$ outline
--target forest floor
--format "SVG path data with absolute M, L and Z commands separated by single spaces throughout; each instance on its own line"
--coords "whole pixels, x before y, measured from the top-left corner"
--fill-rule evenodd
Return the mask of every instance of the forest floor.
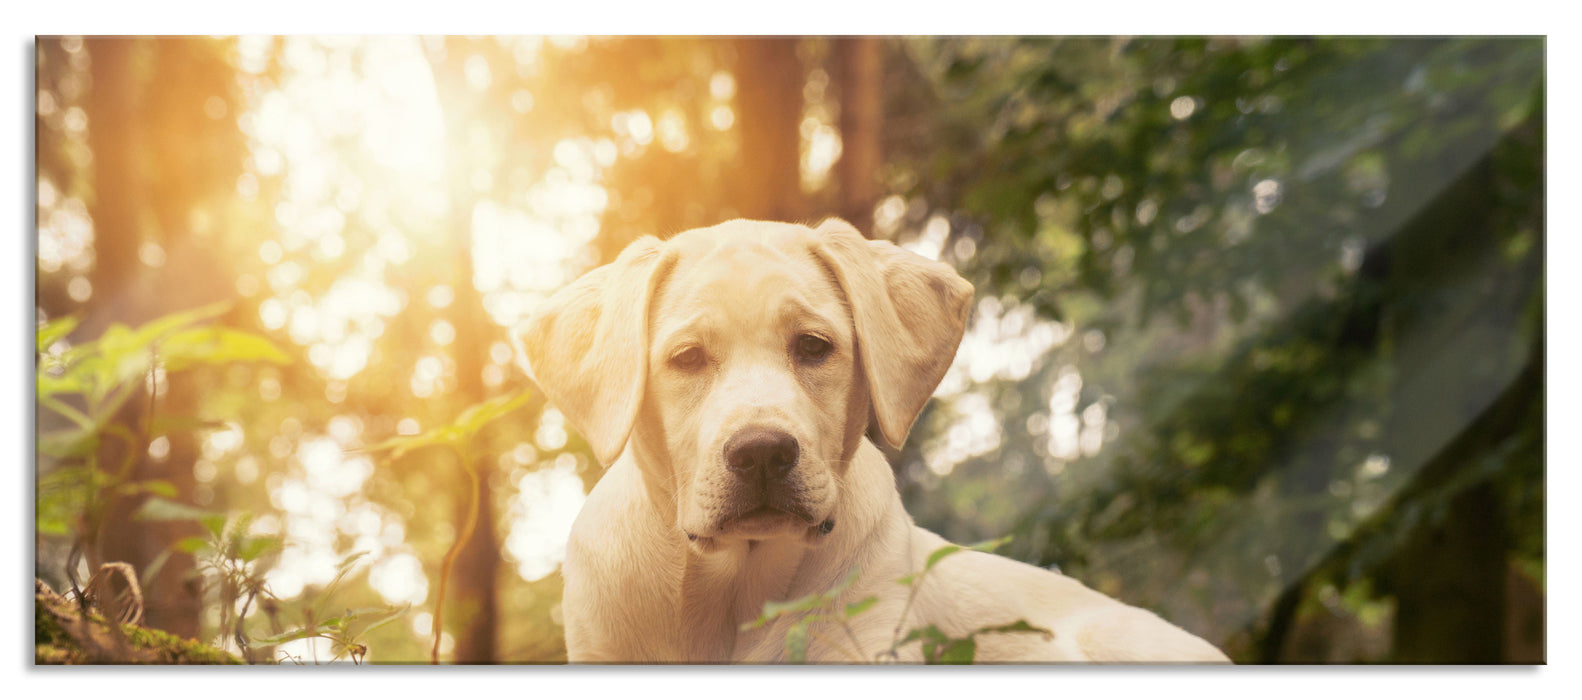
M 40 581 L 36 583 L 35 606 L 35 665 L 116 664 L 149 664 L 172 665 L 205 664 L 242 664 L 240 658 L 204 643 L 133 624 L 113 624 L 94 609 L 87 609 L 54 592 Z

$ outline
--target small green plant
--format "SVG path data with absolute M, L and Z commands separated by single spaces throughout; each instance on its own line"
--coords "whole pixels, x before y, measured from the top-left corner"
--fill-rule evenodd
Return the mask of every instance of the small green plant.
M 367 653 L 367 646 L 362 641 L 365 635 L 398 619 L 410 609 L 410 604 L 369 608 L 345 609 L 342 614 L 327 618 L 322 616 L 337 586 L 342 582 L 358 560 L 365 556 L 367 552 L 355 552 L 338 563 L 336 576 L 318 593 L 317 600 L 302 608 L 303 623 L 294 629 L 255 639 L 258 645 L 273 646 L 300 639 L 323 638 L 332 642 L 332 662 L 348 657 L 354 664 L 360 664 Z M 278 621 L 273 607 L 266 607 L 272 623 L 278 628 Z
M 324 617 L 333 594 L 365 552 L 349 554 L 337 566 L 335 577 L 301 609 L 302 624 L 284 632 L 279 619 L 280 601 L 267 588 L 265 574 L 284 544 L 280 537 L 248 534 L 253 519 L 250 513 L 225 514 L 155 497 L 147 500 L 133 518 L 149 521 L 196 521 L 204 527 L 205 535 L 180 539 L 153 561 L 141 578 L 150 581 L 172 553 L 183 552 L 194 555 L 200 592 L 216 594 L 220 613 L 217 634 L 220 644 L 229 637 L 248 663 L 258 663 L 253 646 L 274 646 L 298 639 L 319 637 L 332 641 L 333 662 L 345 657 L 359 664 L 368 651 L 362 636 L 400 617 L 411 607 L 406 605 L 348 610 L 338 616 Z M 256 604 L 268 619 L 273 632 L 261 637 L 249 633 L 249 617 Z
M 283 544 L 280 538 L 272 536 L 253 536 L 248 534 L 252 514 L 242 513 L 231 515 L 201 509 L 159 497 L 151 497 L 145 501 L 133 517 L 141 521 L 195 521 L 203 526 L 206 534 L 182 539 L 166 549 L 151 562 L 141 576 L 146 587 L 172 555 L 179 552 L 193 555 L 195 563 L 194 576 L 198 582 L 200 594 L 214 593 L 219 601 L 220 618 L 218 630 L 218 639 L 232 638 L 245 658 L 252 660 L 242 624 L 257 598 L 266 594 L 264 579 L 268 556 L 278 552 Z
M 367 650 L 360 636 L 399 617 L 407 607 L 365 608 L 326 618 L 322 609 L 362 553 L 343 559 L 332 582 L 303 608 L 303 625 L 282 633 L 278 618 L 280 603 L 268 590 L 263 576 L 283 542 L 278 537 L 250 535 L 251 514 L 214 512 L 178 502 L 176 488 L 166 480 L 131 480 L 134 465 L 154 439 L 179 433 L 224 428 L 224 422 L 156 412 L 157 370 L 171 373 L 197 366 L 253 362 L 288 364 L 292 359 L 265 337 L 239 330 L 207 324 L 230 308 L 222 303 L 165 316 L 135 328 L 113 323 L 97 338 L 68 347 L 64 340 L 79 324 L 74 316 L 57 319 L 38 327 L 36 397 L 41 406 L 67 419 L 73 425 L 38 436 L 38 453 L 54 461 L 40 474 L 35 524 L 39 534 L 72 537 L 66 573 L 78 601 L 87 602 L 76 578 L 76 569 L 83 556 L 97 566 L 96 542 L 109 501 L 118 496 L 147 495 L 132 519 L 142 521 L 194 521 L 203 526 L 205 535 L 185 538 L 168 547 L 138 575 L 145 589 L 174 553 L 193 554 L 200 594 L 214 594 L 220 607 L 218 639 L 231 639 L 247 661 L 254 662 L 253 645 L 274 646 L 295 639 L 322 637 L 334 642 L 335 660 L 346 656 L 359 664 Z M 141 387 L 149 399 L 139 425 L 127 425 L 117 417 Z M 255 604 L 269 617 L 274 634 L 256 639 L 247 630 Z M 118 464 L 101 465 L 100 446 L 106 439 L 123 442 Z M 138 581 L 129 579 L 129 589 L 136 590 Z
M 223 314 L 230 306 L 224 303 L 167 315 L 136 328 L 113 323 L 97 338 L 67 347 L 64 339 L 78 326 L 78 318 L 67 316 L 44 324 L 36 330 L 36 399 L 42 407 L 67 419 L 72 426 L 38 435 L 38 453 L 55 461 L 39 475 L 35 523 L 38 534 L 72 537 L 65 575 L 80 596 L 76 570 L 83 555 L 94 567 L 99 563 L 94 547 L 109 502 L 115 497 L 148 494 L 171 499 L 177 495 L 173 484 L 163 480 L 132 480 L 133 468 L 152 440 L 174 433 L 219 428 L 225 424 L 189 416 L 163 416 L 155 411 L 157 369 L 173 372 L 201 365 L 217 365 L 256 361 L 287 365 L 292 359 L 266 338 L 240 330 L 204 324 Z M 138 426 L 125 425 L 116 417 L 140 387 L 145 389 L 149 404 Z M 108 439 L 123 442 L 118 464 L 100 465 L 100 445 Z
M 851 626 L 852 619 L 869 611 L 879 602 L 875 594 L 845 605 L 839 605 L 840 595 L 858 580 L 860 572 L 855 569 L 830 589 L 790 601 L 766 601 L 762 614 L 756 619 L 741 626 L 742 631 L 761 628 L 781 618 L 797 617 L 786 632 L 787 657 L 791 663 L 805 663 L 809 640 L 814 639 L 839 651 L 854 663 L 895 663 L 900 649 L 919 642 L 925 664 L 972 664 L 976 654 L 976 638 L 981 635 L 1003 633 L 1037 633 L 1051 638 L 1052 632 L 1032 625 L 1023 620 L 978 628 L 961 637 L 951 637 L 932 624 L 902 632 L 923 581 L 939 562 L 952 555 L 967 550 L 991 552 L 1011 540 L 1006 538 L 968 546 L 948 544 L 931 552 L 922 570 L 898 578 L 895 582 L 907 588 L 907 597 L 888 648 L 870 656 L 862 648 Z M 845 640 L 831 639 L 814 628 L 820 623 L 833 623 L 844 633 Z
M 431 663 L 439 664 L 439 650 L 443 628 L 443 611 L 449 579 L 455 559 L 477 526 L 479 507 L 480 477 L 473 461 L 472 441 L 485 426 L 519 408 L 527 402 L 529 395 L 525 392 L 515 392 L 473 405 L 462 411 L 451 423 L 439 426 L 417 435 L 395 437 L 367 448 L 368 452 L 390 452 L 388 460 L 395 461 L 418 449 L 437 446 L 451 449 L 456 455 L 469 480 L 470 492 L 468 510 L 455 539 L 442 561 L 432 629 Z

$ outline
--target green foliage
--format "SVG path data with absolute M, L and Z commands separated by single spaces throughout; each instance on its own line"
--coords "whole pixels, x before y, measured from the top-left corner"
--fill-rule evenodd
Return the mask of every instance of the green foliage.
M 156 521 L 194 521 L 202 524 L 211 535 L 217 537 L 221 534 L 227 520 L 227 514 L 201 509 L 164 498 L 149 498 L 144 501 L 133 516 L 135 520 Z
M 225 313 L 230 305 L 222 303 L 167 315 L 135 328 L 113 323 L 98 337 L 62 349 L 61 345 L 78 324 L 76 317 L 62 317 L 39 327 L 36 340 L 40 354 L 37 368 L 36 399 L 45 407 L 69 420 L 74 426 L 40 435 L 39 453 L 56 461 L 40 472 L 35 522 L 39 534 L 72 536 L 73 561 L 95 542 L 103 510 L 111 497 L 144 496 L 132 517 L 135 522 L 195 522 L 202 525 L 207 536 L 183 538 L 154 558 L 140 576 L 144 586 L 151 583 L 174 552 L 195 555 L 203 590 L 217 590 L 221 600 L 222 636 L 233 636 L 245 654 L 248 642 L 241 628 L 249 607 L 264 590 L 262 562 L 282 547 L 280 538 L 247 535 L 251 516 L 200 509 L 179 501 L 176 486 L 163 479 L 130 480 L 130 469 L 151 438 L 223 427 L 224 423 L 185 416 L 144 414 L 141 427 L 118 422 L 117 414 L 139 388 L 151 387 L 156 369 L 177 372 L 197 367 L 250 363 L 289 364 L 292 358 L 264 337 L 230 328 L 203 325 Z M 98 448 L 106 436 L 123 442 L 123 463 L 111 470 L 99 465 Z
M 36 375 L 36 399 L 45 407 L 72 422 L 74 427 L 52 431 L 39 436 L 39 453 L 56 461 L 40 474 L 36 525 L 42 534 L 74 534 L 78 544 L 92 542 L 105 499 L 111 495 L 159 494 L 168 498 L 175 495 L 172 485 L 161 480 L 131 482 L 128 477 L 137 455 L 146 449 L 146 441 L 162 435 L 223 425 L 186 416 L 145 416 L 141 429 L 116 422 L 115 417 L 138 388 L 151 381 L 156 367 L 171 372 L 202 365 L 227 365 L 244 362 L 289 363 L 291 358 L 267 339 L 247 332 L 221 327 L 195 327 L 221 316 L 230 306 L 222 303 L 167 315 L 135 328 L 113 323 L 99 337 L 57 351 L 58 346 L 79 324 L 71 315 L 40 325 L 36 339 L 39 357 Z M 178 503 L 151 498 L 142 513 L 149 519 L 190 519 Z M 98 448 L 107 436 L 123 442 L 123 463 L 109 470 L 98 464 Z
M 1012 535 L 964 547 L 956 544 L 948 544 L 933 551 L 926 560 L 924 567 L 920 572 L 903 576 L 898 582 L 909 586 L 932 570 L 939 562 L 952 555 L 965 551 L 993 552 L 1012 540 Z
M 469 505 L 457 536 L 442 560 L 440 578 L 432 629 L 433 642 L 430 652 L 431 662 L 437 664 L 442 635 L 446 594 L 455 559 L 477 525 L 479 509 L 479 476 L 472 461 L 472 442 L 485 426 L 525 405 L 530 395 L 525 391 L 519 391 L 474 404 L 461 411 L 452 421 L 416 435 L 391 438 L 369 448 L 370 452 L 389 452 L 392 462 L 417 449 L 433 446 L 446 446 L 458 455 L 462 469 L 469 478 Z
M 529 400 L 530 394 L 525 391 L 518 391 L 481 402 L 468 407 L 460 413 L 449 423 L 435 427 L 416 435 L 394 437 L 368 447 L 367 452 L 389 452 L 390 460 L 398 460 L 414 450 L 432 446 L 444 446 L 463 451 L 473 438 L 487 425 L 521 407 Z
M 227 516 L 159 499 L 150 499 L 139 512 L 139 518 L 154 520 L 196 520 L 204 525 L 208 536 L 184 538 L 168 549 L 142 577 L 150 581 L 171 552 L 178 551 L 196 555 L 202 590 L 217 593 L 221 613 L 220 637 L 233 640 L 251 662 L 253 646 L 269 647 L 300 639 L 323 638 L 332 642 L 332 662 L 344 657 L 360 664 L 368 649 L 363 637 L 407 613 L 411 605 L 345 609 L 342 614 L 324 617 L 333 596 L 366 552 L 354 552 L 338 562 L 334 576 L 300 611 L 302 624 L 288 631 L 278 631 L 279 622 L 274 611 L 281 605 L 267 589 L 265 574 L 284 544 L 278 536 L 249 534 L 253 516 L 241 512 Z M 254 631 L 264 622 L 250 622 L 249 613 L 262 609 L 277 632 L 260 636 Z
M 1544 336 L 1528 317 L 1542 308 L 1543 41 L 1533 38 L 1026 38 L 1008 39 L 919 38 L 905 42 L 906 54 L 928 79 L 893 122 L 892 164 L 907 187 L 901 237 L 939 215 L 951 224 L 941 255 L 976 285 L 982 311 L 1063 321 L 1070 338 L 1032 361 L 1026 376 L 971 381 L 963 393 L 983 398 L 1002 430 L 993 450 L 955 461 L 946 482 L 922 466 L 962 418 L 940 409 L 923 415 L 903 456 L 905 501 L 919 522 L 957 540 L 1010 529 L 1026 549 L 1019 556 L 1061 568 L 1111 594 L 1198 626 L 1214 642 L 1264 626 L 1273 599 L 1305 581 L 1378 580 L 1379 597 L 1400 541 L 1477 482 L 1498 482 L 1508 507 L 1483 516 L 1521 534 L 1502 557 L 1528 562 L 1542 558 L 1542 405 L 1536 393 L 1509 404 L 1524 420 L 1500 420 L 1482 410 L 1525 375 Z M 1060 418 L 1102 435 L 1101 448 L 1053 454 L 1050 426 Z M 1070 407 L 1051 405 L 1062 376 L 1081 378 Z M 1446 458 L 1467 433 L 1489 438 Z M 927 153 L 906 147 L 916 133 L 931 134 Z
M 941 561 L 963 551 L 992 552 L 1011 540 L 1010 536 L 965 547 L 949 543 L 931 552 L 921 570 L 904 575 L 895 581 L 908 589 L 906 601 L 900 612 L 895 634 L 889 648 L 871 655 L 861 647 L 850 625 L 851 620 L 871 610 L 880 600 L 876 594 L 841 606 L 841 595 L 859 579 L 859 571 L 855 569 L 829 589 L 789 601 L 766 601 L 759 617 L 740 626 L 742 631 L 760 629 L 782 618 L 795 618 L 786 631 L 785 642 L 788 662 L 796 664 L 805 663 L 810 638 L 816 638 L 843 653 L 849 660 L 860 663 L 895 661 L 900 649 L 914 642 L 920 643 L 924 664 L 972 664 L 976 657 L 976 637 L 986 634 L 1007 633 L 1037 633 L 1049 637 L 1053 633 L 1020 620 L 1007 624 L 986 626 L 971 631 L 962 637 L 951 637 L 932 624 L 914 628 L 902 637 L 901 631 L 926 576 Z M 821 637 L 814 627 L 820 623 L 832 623 L 845 633 L 845 641 Z

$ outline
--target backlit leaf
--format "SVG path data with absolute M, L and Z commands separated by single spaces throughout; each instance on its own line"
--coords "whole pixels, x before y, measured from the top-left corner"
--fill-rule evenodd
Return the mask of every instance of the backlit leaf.
M 515 410 L 527 402 L 529 395 L 525 390 L 513 393 L 475 404 L 462 411 L 451 424 L 468 436 L 476 433 L 487 424 Z
M 58 340 L 63 338 L 76 328 L 80 321 L 75 315 L 71 315 L 55 319 L 39 327 L 36 333 L 36 352 L 43 353 Z
M 154 521 L 197 521 L 218 538 L 223 531 L 226 517 L 223 513 L 202 509 L 160 497 L 152 497 L 147 499 L 133 515 L 133 520 Z
M 275 364 L 291 364 L 291 357 L 264 336 L 222 326 L 184 330 L 174 333 L 160 342 L 158 348 L 159 357 L 169 371 L 176 371 L 198 365 L 226 364 L 244 362 L 267 362 Z
M 85 456 L 93 452 L 98 446 L 98 437 L 97 433 L 78 427 L 51 431 L 38 436 L 37 449 L 40 454 L 58 459 L 68 459 Z
M 265 554 L 282 548 L 283 542 L 280 537 L 266 536 L 244 538 L 237 548 L 236 556 L 244 562 L 250 562 Z
M 175 550 L 190 554 L 194 554 L 210 545 L 208 538 L 197 536 L 192 536 L 181 539 L 172 545 Z

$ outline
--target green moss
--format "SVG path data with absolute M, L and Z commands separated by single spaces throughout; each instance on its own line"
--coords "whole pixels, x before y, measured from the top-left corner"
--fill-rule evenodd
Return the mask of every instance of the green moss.
M 133 646 L 146 649 L 157 650 L 162 659 L 153 663 L 178 664 L 220 664 L 229 665 L 239 664 L 243 662 L 233 655 L 222 650 L 195 640 L 183 638 L 160 630 L 132 625 L 123 625 L 122 629 Z
M 63 649 L 54 646 L 43 644 L 35 644 L 35 665 L 63 665 L 75 663 L 71 653 Z
M 59 596 L 46 592 L 35 596 L 35 665 L 114 664 L 242 664 L 240 659 L 220 649 L 159 630 L 133 625 L 120 625 L 119 634 L 112 632 L 107 622 L 99 615 L 90 612 L 85 625 L 75 607 Z

